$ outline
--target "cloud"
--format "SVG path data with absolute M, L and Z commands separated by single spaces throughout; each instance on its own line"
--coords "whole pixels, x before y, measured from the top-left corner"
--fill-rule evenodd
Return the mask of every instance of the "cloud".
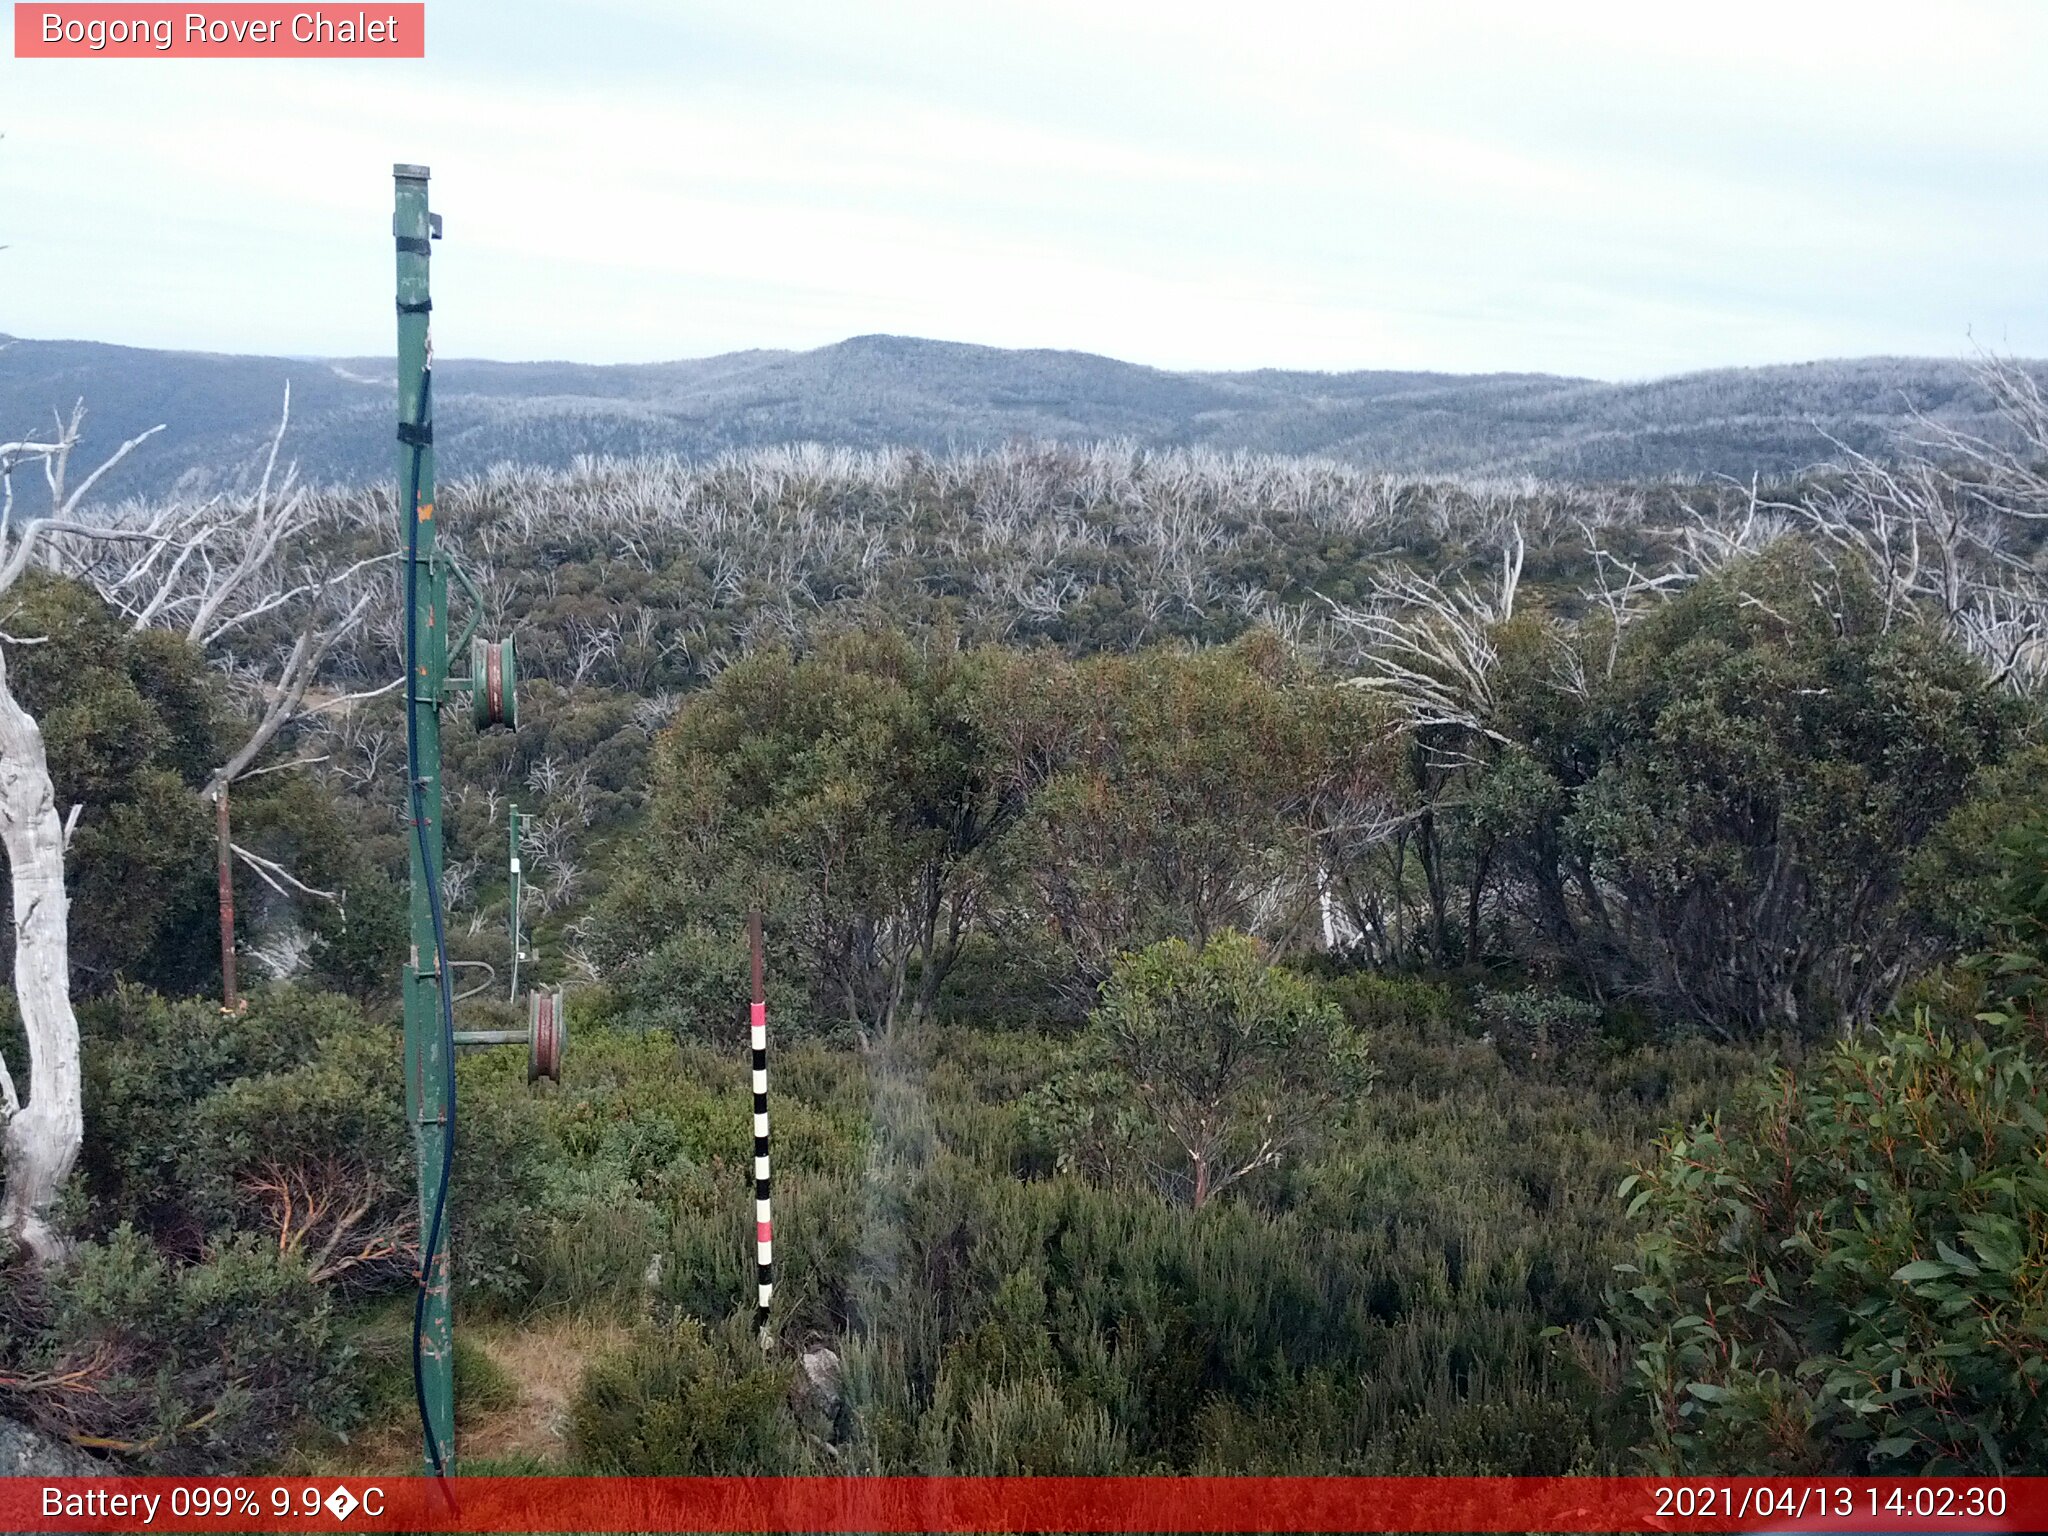
M 1079 347 L 1170 366 L 1515 368 L 1621 376 L 1864 351 L 1963 351 L 1973 331 L 2015 351 L 2048 352 L 2048 302 L 2034 253 L 2048 246 L 2048 124 L 2032 88 L 2048 58 L 2048 11 L 1989 5 L 1925 14 L 1882 5 L 1723 8 L 1259 5 L 869 3 L 498 5 L 433 0 L 425 63 L 0 61 L 0 329 L 229 350 L 374 354 L 389 345 L 388 164 L 430 162 L 450 236 L 438 255 L 437 343 L 462 354 L 644 360 L 896 330 L 1001 344 Z

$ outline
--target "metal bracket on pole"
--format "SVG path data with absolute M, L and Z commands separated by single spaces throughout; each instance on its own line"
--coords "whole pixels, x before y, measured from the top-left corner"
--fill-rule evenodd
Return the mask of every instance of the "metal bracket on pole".
M 467 649 L 479 626 L 483 615 L 483 599 L 481 593 L 459 561 L 451 560 L 448 565 L 455 579 L 471 601 L 471 611 L 468 621 L 449 649 L 452 654 L 460 655 Z

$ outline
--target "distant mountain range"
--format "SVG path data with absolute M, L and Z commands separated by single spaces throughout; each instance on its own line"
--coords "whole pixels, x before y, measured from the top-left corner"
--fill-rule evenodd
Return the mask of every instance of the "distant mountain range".
M 1536 374 L 1170 372 L 1079 352 L 1011 350 L 875 334 L 806 352 L 750 351 L 674 363 L 611 366 L 442 360 L 435 373 L 437 444 L 444 478 L 507 462 L 565 465 L 579 455 L 693 455 L 803 440 L 860 446 L 973 447 L 1018 438 L 1131 439 L 1144 444 L 1324 456 L 1393 471 L 1592 480 L 1789 473 L 1831 454 L 1828 437 L 1876 451 L 1918 411 L 1963 426 L 1986 427 L 1989 404 L 1963 361 L 1875 358 L 1705 372 L 1632 385 Z M 394 472 L 392 359 L 304 359 L 206 354 L 0 337 L 0 438 L 22 436 L 82 396 L 89 408 L 88 454 L 162 421 L 169 427 L 106 484 L 113 496 L 228 488 L 243 479 L 274 425 L 287 379 L 294 407 L 288 451 L 313 481 L 362 483 Z

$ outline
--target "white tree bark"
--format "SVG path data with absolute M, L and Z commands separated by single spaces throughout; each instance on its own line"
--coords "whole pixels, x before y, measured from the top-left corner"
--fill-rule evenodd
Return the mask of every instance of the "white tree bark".
M 0 1186 L 0 1237 L 17 1241 L 44 1265 L 61 1260 L 68 1248 L 49 1215 L 77 1160 L 84 1134 L 79 1031 L 69 994 L 68 915 L 64 859 L 71 823 L 60 820 L 40 726 L 14 696 L 0 650 L 0 842 L 8 859 L 15 935 L 14 991 L 28 1046 L 27 1098 L 23 1100 L 4 1062 L 0 1062 L 0 1150 L 4 1150 L 4 1186 Z M 50 535 L 71 535 L 90 544 L 157 540 L 157 531 L 115 529 L 68 520 L 94 485 L 161 425 L 126 441 L 76 487 L 66 491 L 66 471 L 84 415 L 82 402 L 50 442 L 0 442 L 0 594 L 13 586 Z M 14 529 L 14 471 L 27 461 L 40 461 L 50 493 L 50 515 Z
M 14 984 L 29 1051 L 28 1097 L 17 1109 L 11 1101 L 4 1134 L 6 1182 L 0 1201 L 0 1233 L 18 1241 L 43 1263 L 62 1257 L 65 1246 L 47 1216 L 74 1164 L 83 1139 L 82 1088 L 78 1026 L 69 998 L 68 907 L 64 876 L 64 839 L 39 725 L 13 697 L 0 656 L 0 834 L 10 867 L 15 936 Z M 10 1079 L 6 1098 L 16 1098 Z

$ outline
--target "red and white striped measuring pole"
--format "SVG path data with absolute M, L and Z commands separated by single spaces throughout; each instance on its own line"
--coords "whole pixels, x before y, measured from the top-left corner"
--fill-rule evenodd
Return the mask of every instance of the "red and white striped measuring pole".
M 751 990 L 750 1033 L 753 1110 L 754 1170 L 758 1297 L 754 1325 L 765 1346 L 773 1288 L 773 1268 L 770 1142 L 767 1088 L 767 1049 L 763 927 L 761 911 L 755 910 L 748 915 L 752 986 Z

